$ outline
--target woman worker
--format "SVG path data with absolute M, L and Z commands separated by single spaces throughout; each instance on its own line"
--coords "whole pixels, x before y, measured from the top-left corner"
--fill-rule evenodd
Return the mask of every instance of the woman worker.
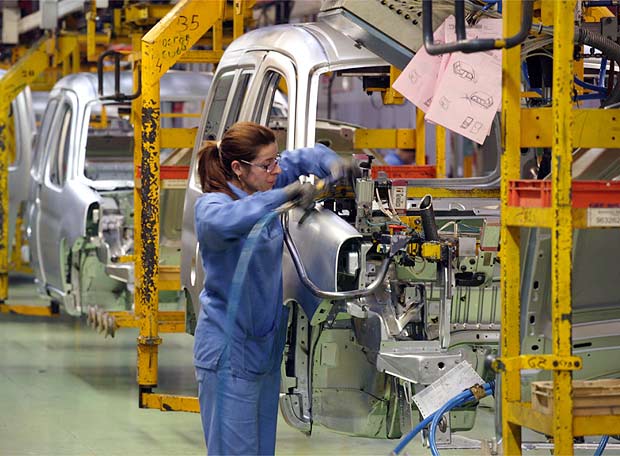
M 286 152 L 279 156 L 274 134 L 270 129 L 254 123 L 240 122 L 229 128 L 219 143 L 213 143 L 203 148 L 199 160 L 198 171 L 204 195 L 198 199 L 195 208 L 195 226 L 206 278 L 200 297 L 201 309 L 195 333 L 194 360 L 199 388 L 200 411 L 208 454 L 274 454 L 280 382 L 280 366 L 285 341 L 288 313 L 282 302 L 282 274 L 283 234 L 281 223 L 277 217 L 264 229 L 251 258 L 233 329 L 227 322 L 228 300 L 235 269 L 245 241 L 253 226 L 266 214 L 288 201 L 302 199 L 310 202 L 315 196 L 314 185 L 299 183 L 298 176 L 311 173 L 321 178 L 342 167 L 338 155 L 323 145 Z

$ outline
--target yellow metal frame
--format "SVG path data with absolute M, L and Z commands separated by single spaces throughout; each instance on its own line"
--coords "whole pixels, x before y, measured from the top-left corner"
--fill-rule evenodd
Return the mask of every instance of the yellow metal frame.
M 619 110 L 575 110 L 572 105 L 573 71 L 573 30 L 574 0 L 542 1 L 545 21 L 553 11 L 554 36 L 553 65 L 553 107 L 549 109 L 520 109 L 520 46 L 503 51 L 503 130 L 504 152 L 501 159 L 501 191 L 502 201 L 501 250 L 502 327 L 501 340 L 501 357 L 495 363 L 495 369 L 501 371 L 503 454 L 521 454 L 521 427 L 527 427 L 553 437 L 555 454 L 573 455 L 573 436 L 594 435 L 602 433 L 613 434 L 620 432 L 620 416 L 573 416 L 572 371 L 582 368 L 581 358 L 573 356 L 571 343 L 572 325 L 571 285 L 573 234 L 574 228 L 587 228 L 587 209 L 573 208 L 571 199 L 573 147 L 614 147 L 607 144 L 617 141 L 613 129 Z M 520 355 L 520 256 L 519 237 L 521 227 L 545 227 L 551 230 L 552 355 Z M 520 147 L 539 147 L 552 146 L 552 204 L 549 208 L 515 207 L 508 205 L 509 181 L 519 179 Z M 553 371 L 553 413 L 548 415 L 533 409 L 531 403 L 522 402 L 520 370 L 533 368 Z M 503 24 L 507 34 L 515 33 L 519 23 L 520 2 L 504 2 Z M 587 121 L 588 129 L 581 128 Z
M 9 241 L 9 205 L 8 184 L 10 152 L 8 147 L 15 142 L 12 134 L 14 129 L 9 127 L 10 118 L 9 113 L 11 103 L 21 91 L 50 65 L 50 56 L 53 55 L 56 43 L 54 39 L 45 37 L 37 42 L 19 61 L 10 67 L 0 80 L 0 221 L 0 303 L 4 303 L 8 297 L 9 254 L 8 249 Z M 16 236 L 20 234 L 16 232 Z
M 160 311 L 158 314 L 158 323 L 159 331 L 163 333 L 184 332 L 185 330 L 185 312 L 181 311 Z M 140 319 L 134 314 L 129 312 L 120 311 L 116 312 L 108 312 L 108 314 L 114 318 L 117 327 L 134 328 L 140 327 Z
M 47 306 L 29 305 L 20 305 L 8 304 L 0 303 L 0 313 L 10 313 L 22 315 L 33 316 L 55 317 L 59 316 L 59 313 L 53 309 L 51 305 Z
M 401 70 L 393 66 L 390 66 L 390 86 L 382 95 L 382 100 L 384 104 L 404 104 L 404 96 L 394 89 L 392 88 L 393 84 L 400 75 L 401 74 Z
M 140 391 L 140 407 L 198 412 L 197 399 L 152 393 L 152 388 L 158 385 L 158 346 L 163 341 L 158 333 L 162 330 L 158 294 L 165 284 L 159 264 L 160 200 L 160 147 L 193 147 L 196 130 L 170 130 L 166 134 L 161 128 L 160 97 L 160 79 L 174 63 L 196 61 L 217 63 L 223 53 L 223 21 L 226 15 L 226 0 L 215 0 L 207 10 L 201 0 L 182 0 L 141 39 L 141 77 L 142 95 L 132 103 L 132 113 L 135 130 L 136 147 L 134 157 L 135 166 L 140 169 L 140 184 L 136 186 L 134 195 L 135 213 L 134 243 L 135 247 L 135 314 L 139 323 L 140 332 L 137 343 L 137 379 Z M 254 2 L 239 0 L 234 2 L 233 13 L 233 40 L 242 34 L 244 21 Z M 193 51 L 189 49 L 211 29 L 213 48 L 209 51 Z M 136 65 L 134 71 L 135 79 L 138 73 Z M 134 320 L 126 323 L 134 325 Z
M 482 189 L 478 188 L 468 189 L 453 189 L 437 187 L 419 187 L 407 186 L 407 198 L 420 198 L 428 194 L 429 194 L 434 198 L 489 198 L 496 199 L 500 197 L 500 190 L 496 189 Z
M 446 131 L 445 127 L 441 126 L 437 124 L 435 127 L 436 137 L 435 136 L 436 148 L 436 174 L 437 178 L 445 178 L 446 176 Z
M 426 153 L 425 148 L 426 144 L 425 127 L 425 113 L 420 109 L 416 107 L 416 154 L 415 163 L 418 165 L 426 165 Z
M 618 126 L 620 115 L 617 109 L 572 109 L 573 125 L 573 146 L 587 148 L 597 147 L 606 148 L 620 148 L 620 130 Z M 553 130 L 549 127 L 553 121 L 553 115 L 552 108 L 531 108 L 521 110 L 521 119 L 523 124 L 528 126 L 524 128 L 520 131 L 521 147 L 551 147 L 553 143 Z

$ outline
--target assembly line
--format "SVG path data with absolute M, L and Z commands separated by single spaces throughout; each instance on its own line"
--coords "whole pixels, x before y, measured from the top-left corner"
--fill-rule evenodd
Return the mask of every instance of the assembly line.
M 620 4 L 608 1 L 364 0 L 311 1 L 189 0 L 152 2 L 47 0 L 3 5 L 0 92 L 0 212 L 0 268 L 0 454 L 505 454 L 620 454 L 620 266 L 620 171 L 617 111 L 620 101 Z

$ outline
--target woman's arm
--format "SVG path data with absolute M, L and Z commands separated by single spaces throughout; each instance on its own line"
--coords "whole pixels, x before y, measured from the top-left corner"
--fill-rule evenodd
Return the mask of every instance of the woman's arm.
M 233 200 L 227 195 L 220 193 L 210 193 L 203 196 L 198 199 L 195 206 L 195 223 L 197 239 L 202 244 L 208 243 L 209 248 L 218 250 L 226 248 L 228 244 L 237 240 L 241 237 L 247 235 L 255 224 L 268 212 L 277 208 L 289 199 L 284 189 L 275 189 L 264 192 L 258 192 L 238 200 Z
M 304 148 L 283 152 L 280 164 L 282 171 L 276 180 L 275 187 L 282 187 L 292 182 L 302 175 L 313 174 L 320 178 L 330 175 L 332 166 L 340 161 L 338 155 L 331 149 L 321 144 L 317 144 L 311 148 Z

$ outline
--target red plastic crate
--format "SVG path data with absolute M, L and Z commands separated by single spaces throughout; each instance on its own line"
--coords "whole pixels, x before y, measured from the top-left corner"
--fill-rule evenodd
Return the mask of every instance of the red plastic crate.
M 395 179 L 411 179 L 432 178 L 436 178 L 436 167 L 433 165 L 408 165 L 392 166 L 383 165 L 379 166 L 371 166 L 371 177 L 375 180 L 378 176 L 379 172 L 385 172 L 388 178 Z
M 620 181 L 572 181 L 572 206 L 576 208 L 601 207 L 620 207 Z M 511 206 L 530 207 L 551 207 L 551 181 L 547 180 L 517 180 L 509 182 L 509 200 L 508 204 Z
M 164 180 L 169 179 L 187 179 L 189 175 L 189 166 L 185 165 L 164 165 L 160 167 L 160 179 Z M 136 178 L 139 179 L 141 178 L 141 171 L 140 167 L 136 167 Z
M 178 165 L 170 166 L 165 165 L 160 167 L 160 175 L 161 179 L 188 179 L 189 173 L 189 166 L 182 165 Z

